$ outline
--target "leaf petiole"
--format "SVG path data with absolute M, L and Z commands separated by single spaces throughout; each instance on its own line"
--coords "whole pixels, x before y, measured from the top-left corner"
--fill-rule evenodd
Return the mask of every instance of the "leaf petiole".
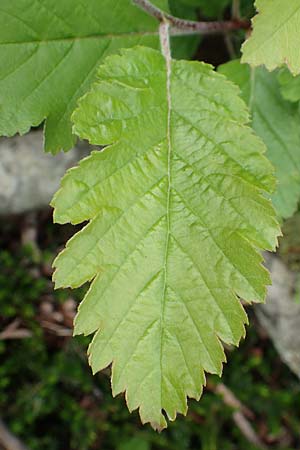
M 155 18 L 159 21 L 162 22 L 167 20 L 170 24 L 170 34 L 182 34 L 183 31 L 189 34 L 201 34 L 222 33 L 234 30 L 242 29 L 246 30 L 250 28 L 250 21 L 237 18 L 233 18 L 233 20 L 227 21 L 214 21 L 208 22 L 187 20 L 176 17 L 163 11 L 154 5 L 148 0 L 133 0 L 133 3 Z

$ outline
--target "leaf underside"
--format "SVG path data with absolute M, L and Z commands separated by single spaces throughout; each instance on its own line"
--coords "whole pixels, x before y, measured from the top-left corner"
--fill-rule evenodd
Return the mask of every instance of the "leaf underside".
M 258 13 L 253 20 L 253 31 L 251 36 L 245 43 L 242 48 L 243 53 L 242 62 L 248 63 L 253 66 L 265 65 L 267 69 L 271 71 L 284 64 L 288 66 L 291 72 L 295 75 L 300 73 L 299 33 L 300 23 L 300 0 L 289 0 L 283 4 L 282 0 L 256 0 L 256 6 Z
M 148 48 L 138 47 L 107 58 L 90 93 L 84 96 L 73 116 L 75 133 L 94 144 L 109 145 L 103 152 L 96 151 L 68 173 L 53 201 L 56 222 L 77 224 L 86 221 L 90 222 L 68 242 L 66 249 L 56 258 L 54 279 L 57 287 L 77 286 L 92 280 L 89 291 L 80 306 L 75 325 L 75 334 L 95 334 L 89 349 L 89 359 L 94 373 L 112 364 L 112 388 L 114 396 L 125 391 L 129 411 L 139 408 L 142 422 L 150 422 L 155 429 L 166 427 L 166 417 L 174 421 L 177 412 L 185 414 L 187 410 L 187 396 L 199 399 L 205 380 L 204 371 L 220 374 L 225 357 L 222 342 L 236 345 L 245 333 L 246 315 L 237 296 L 249 301 L 263 301 L 269 276 L 261 264 L 262 258 L 257 249 L 274 249 L 277 241 L 278 227 L 270 201 L 262 195 L 274 189 L 273 168 L 263 155 L 264 145 L 246 125 L 249 119 L 245 104 L 238 96 L 238 88 L 206 64 L 197 62 L 173 61 L 169 83 L 163 56 L 157 51 Z
M 45 149 L 54 153 L 63 150 L 69 150 L 75 142 L 70 119 L 78 100 L 88 89 L 103 58 L 121 48 L 142 44 L 154 47 L 160 46 L 157 34 L 157 21 L 132 4 L 132 0 L 83 0 L 74 2 L 73 0 L 41 0 L 37 1 L 25 0 L 2 0 L 0 7 L 0 59 L 3 63 L 0 69 L 0 135 L 11 136 L 28 132 L 31 126 L 37 126 L 45 120 Z M 156 0 L 156 5 L 166 8 L 168 0 Z
M 256 133 L 265 142 L 267 149 L 267 155 L 273 164 L 276 170 L 277 186 L 272 198 L 274 206 L 280 217 L 287 218 L 291 216 L 297 208 L 300 196 L 300 117 L 298 107 L 285 100 L 280 93 L 280 86 L 277 79 L 277 73 L 270 73 L 264 68 L 252 69 L 236 60 L 223 65 L 218 70 L 241 88 L 243 98 L 249 105 L 252 116 L 252 126 Z

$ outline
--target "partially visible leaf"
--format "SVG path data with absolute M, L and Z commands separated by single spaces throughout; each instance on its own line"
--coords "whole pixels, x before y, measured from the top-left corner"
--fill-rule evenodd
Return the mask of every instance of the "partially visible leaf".
M 285 99 L 290 101 L 293 102 L 298 102 L 300 99 L 300 76 L 293 76 L 289 70 L 287 69 L 281 69 L 278 74 L 278 80 L 281 86 L 281 91 L 282 95 Z
M 251 17 L 255 14 L 254 0 L 243 0 L 239 2 L 241 16 L 244 17 L 250 18 Z
M 211 1 L 203 0 L 198 0 L 199 6 L 201 10 L 201 11 L 206 17 L 211 18 L 219 18 L 223 15 L 225 8 L 232 4 L 232 0 L 209 0 Z
M 180 59 L 182 58 L 184 59 L 192 57 L 195 54 L 201 39 L 200 34 L 199 36 L 193 35 L 195 36 L 187 36 L 183 39 L 182 37 L 173 37 L 172 41 L 173 51 L 172 50 L 173 57 Z M 181 0 L 169 0 L 170 12 L 174 15 L 181 18 L 186 19 L 193 20 L 197 20 L 196 9 L 190 6 L 188 6 L 182 3 Z
M 183 0 L 177 1 L 179 0 L 173 0 L 175 4 L 181 2 L 181 3 L 198 9 L 202 14 L 208 18 L 216 18 L 214 19 L 220 18 L 224 15 L 224 11 L 229 8 L 232 4 L 232 0 Z M 253 0 L 243 0 L 240 4 L 240 9 L 242 16 L 249 17 L 247 16 L 253 12 Z
M 161 9 L 167 12 L 169 12 L 169 0 L 151 0 L 151 3 Z
M 250 107 L 252 115 L 252 125 L 256 133 L 260 136 L 267 146 L 267 155 L 275 167 L 278 184 L 272 199 L 279 215 L 285 218 L 290 217 L 296 209 L 300 198 L 300 116 L 297 108 L 282 98 L 276 73 L 270 73 L 265 68 L 252 69 L 248 66 L 241 65 L 239 61 L 232 61 L 218 68 L 220 72 L 224 74 L 241 88 L 243 97 Z
M 201 11 L 206 17 L 211 18 L 213 17 L 216 18 L 221 16 L 224 10 L 227 6 L 231 4 L 231 0 L 208 0 L 210 1 L 204 0 L 179 0 L 183 3 L 187 5 L 196 7 L 200 8 Z
M 200 4 L 201 0 L 179 0 L 179 2 L 183 5 L 187 5 L 191 7 L 198 7 Z
M 252 34 L 242 47 L 243 53 L 242 62 L 247 63 L 255 67 L 260 65 L 264 65 L 271 71 L 280 66 L 286 64 L 294 75 L 300 73 L 299 31 L 300 27 L 300 0 L 290 0 L 283 3 L 282 0 L 256 0 L 256 7 L 258 11 L 258 15 L 253 18 L 253 30 Z
M 24 134 L 33 126 L 37 126 L 45 120 L 45 149 L 54 153 L 71 148 L 75 142 L 75 137 L 72 133 L 70 117 L 78 100 L 88 89 L 94 77 L 96 69 L 104 57 L 124 47 L 130 47 L 139 43 L 153 47 L 159 47 L 157 32 L 158 25 L 157 21 L 132 4 L 132 0 L 82 0 L 78 3 L 71 0 L 42 0 L 36 3 L 29 0 L 2 0 L 0 8 L 0 58 L 2 62 L 0 70 L 0 135 L 12 136 L 17 133 Z M 167 0 L 156 0 L 156 4 L 164 9 L 168 6 Z
M 169 0 L 169 4 L 171 13 L 175 16 L 177 17 L 190 19 L 192 20 L 196 20 L 197 18 L 197 14 L 196 9 L 194 6 L 188 5 L 183 2 L 183 0 Z
M 179 1 L 182 5 L 186 5 L 190 7 L 197 8 L 195 7 L 199 7 L 201 0 L 179 0 Z M 172 0 L 171 1 L 172 3 Z
M 72 238 L 54 263 L 56 269 L 54 277 L 56 287 L 77 286 L 92 280 L 91 286 L 79 310 L 75 323 L 75 333 L 95 334 L 89 349 L 90 362 L 95 373 L 112 363 L 112 388 L 114 396 L 126 390 L 126 399 L 130 411 L 138 408 L 143 422 L 150 422 L 155 429 L 166 427 L 166 417 L 174 421 L 177 412 L 185 414 L 187 410 L 187 397 L 199 398 L 205 381 L 204 371 L 220 374 L 225 356 L 221 342 L 236 344 L 245 333 L 246 316 L 237 295 L 249 301 L 263 301 L 270 278 L 261 264 L 262 258 L 257 249 L 274 249 L 279 231 L 271 203 L 261 194 L 274 189 L 273 168 L 263 155 L 264 145 L 247 126 L 248 114 L 245 104 L 238 96 L 238 89 L 208 65 L 198 62 L 172 61 L 170 74 L 160 52 L 148 48 L 138 47 L 107 58 L 98 75 L 98 81 L 81 101 L 73 117 L 77 134 L 94 144 L 109 145 L 103 152 L 94 152 L 66 175 L 53 201 L 55 221 L 60 223 L 89 221 L 88 225 Z

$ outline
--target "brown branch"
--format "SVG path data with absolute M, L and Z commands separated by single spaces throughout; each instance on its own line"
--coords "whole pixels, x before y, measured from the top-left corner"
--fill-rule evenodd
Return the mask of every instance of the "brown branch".
M 0 447 L 5 449 L 3 450 L 27 450 L 27 447 L 15 436 L 11 433 L 1 419 L 0 420 Z
M 244 405 L 242 403 L 234 394 L 229 388 L 222 383 L 218 383 L 216 387 L 214 389 L 215 392 L 221 396 L 225 404 L 231 408 L 235 409 L 236 410 L 240 410 L 244 415 L 250 419 L 254 419 L 254 415 L 252 411 Z
M 60 337 L 68 337 L 72 336 L 72 330 L 66 327 L 59 325 L 56 324 L 46 320 L 42 320 L 40 323 L 43 328 L 56 335 Z
M 16 319 L 11 323 L 1 332 L 0 333 L 0 340 L 19 339 L 23 339 L 32 337 L 32 333 L 28 330 L 23 328 L 19 328 L 19 326 L 21 322 L 19 319 Z
M 242 413 L 241 411 L 235 411 L 233 414 L 233 419 L 236 425 L 247 440 L 254 445 L 259 449 L 263 450 L 267 450 L 268 447 L 264 444 L 254 430 L 250 423 L 245 417 Z
M 235 396 L 231 390 L 226 386 L 222 382 L 214 388 L 214 391 L 222 397 L 224 404 L 234 409 L 232 417 L 236 425 L 247 440 L 258 448 L 262 450 L 267 450 L 267 448 L 261 440 L 255 431 L 248 419 L 253 419 L 253 413 L 246 407 Z
M 251 25 L 250 21 L 236 18 L 230 21 L 220 21 L 202 22 L 182 19 L 166 13 L 147 0 L 133 0 L 134 4 L 142 9 L 160 22 L 169 22 L 171 27 L 170 34 L 201 34 L 222 33 L 230 31 L 242 29 L 247 30 L 249 29 Z
M 18 330 L 8 331 L 4 330 L 4 331 L 0 333 L 0 340 L 8 340 L 25 339 L 30 338 L 32 337 L 32 333 L 29 330 L 25 329 L 16 329 Z

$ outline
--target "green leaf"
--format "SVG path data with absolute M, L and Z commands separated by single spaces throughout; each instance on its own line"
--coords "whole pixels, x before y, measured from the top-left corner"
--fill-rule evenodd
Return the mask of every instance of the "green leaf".
M 209 0 L 211 1 L 203 0 L 197 0 L 198 3 L 201 10 L 206 17 L 212 18 L 216 18 L 221 17 L 226 7 L 227 8 L 232 2 L 232 0 Z
M 210 66 L 200 62 L 172 61 L 170 75 L 160 52 L 148 48 L 138 47 L 107 58 L 90 93 L 84 96 L 73 116 L 76 134 L 94 144 L 109 145 L 103 152 L 96 151 L 68 173 L 53 201 L 55 222 L 89 223 L 71 239 L 54 263 L 56 287 L 77 286 L 92 280 L 90 288 L 80 307 L 75 323 L 75 334 L 95 334 L 89 349 L 90 363 L 95 373 L 112 363 L 112 388 L 114 396 L 125 391 L 129 411 L 139 408 L 142 422 L 150 422 L 155 429 L 166 427 L 166 416 L 173 421 L 178 412 L 185 414 L 187 410 L 187 396 L 199 399 L 205 379 L 204 371 L 220 374 L 225 357 L 221 341 L 236 345 L 245 333 L 246 316 L 237 295 L 249 301 L 263 301 L 270 278 L 261 264 L 262 258 L 257 248 L 274 249 L 277 241 L 278 228 L 271 203 L 261 194 L 271 192 L 274 187 L 273 168 L 263 155 L 264 145 L 247 126 L 248 114 L 245 104 L 238 96 L 238 89 L 224 77 L 214 72 Z
M 300 117 L 298 108 L 283 99 L 281 95 L 276 73 L 270 73 L 265 68 L 252 69 L 248 66 L 242 65 L 237 61 L 232 61 L 220 67 L 219 71 L 241 87 L 244 100 L 249 104 L 252 114 L 252 125 L 256 133 L 260 136 L 267 146 L 267 155 L 275 167 L 278 181 L 277 188 L 272 198 L 275 207 L 279 215 L 284 218 L 290 217 L 296 209 L 300 196 Z
M 54 153 L 71 148 L 75 142 L 75 137 L 72 133 L 70 118 L 78 99 L 88 90 L 97 68 L 104 57 L 124 47 L 130 47 L 139 43 L 158 48 L 157 22 L 132 4 L 131 0 L 82 0 L 78 3 L 71 0 L 51 0 L 35 2 L 28 0 L 2 0 L 0 8 L 0 58 L 3 63 L 0 69 L 0 135 L 12 136 L 17 133 L 24 134 L 33 126 L 37 126 L 45 120 L 45 149 Z M 167 9 L 167 0 L 156 0 L 157 5 Z
M 183 4 L 200 8 L 203 13 L 205 16 L 210 18 L 215 17 L 220 17 L 222 14 L 224 10 L 231 2 L 231 0 L 209 0 L 211 1 L 203 0 L 180 0 Z
M 233 2 L 233 0 L 180 0 L 181 3 L 187 6 L 193 7 L 198 9 L 202 14 L 208 18 L 222 18 L 223 15 L 226 8 L 230 10 L 230 6 Z M 254 9 L 253 4 L 253 0 L 244 0 L 240 2 L 239 8 L 241 9 L 241 14 L 243 17 L 247 17 L 252 14 Z M 179 0 L 173 0 L 174 2 L 179 3 Z
M 184 59 L 192 57 L 196 52 L 199 45 L 201 39 L 200 35 L 190 35 L 192 36 L 187 36 L 183 39 L 182 37 L 178 36 L 173 37 L 172 40 L 173 52 L 172 50 L 173 56 L 177 59 Z M 169 0 L 169 5 L 171 14 L 177 17 L 185 19 L 193 20 L 197 20 L 197 12 L 195 8 L 186 5 L 177 0 Z
M 167 12 L 169 12 L 169 0 L 152 0 L 151 3 L 161 9 Z
M 282 0 L 256 0 L 256 7 L 259 12 L 253 19 L 253 30 L 252 34 L 242 47 L 243 54 L 242 61 L 248 63 L 252 66 L 264 65 L 271 71 L 284 64 L 287 64 L 290 70 L 294 75 L 300 73 L 299 33 L 300 23 L 300 0 L 290 0 L 283 4 Z
M 278 74 L 278 80 L 281 86 L 281 93 L 284 98 L 289 101 L 294 102 L 298 102 L 300 99 L 300 76 L 293 76 L 289 70 L 287 69 L 281 69 Z

